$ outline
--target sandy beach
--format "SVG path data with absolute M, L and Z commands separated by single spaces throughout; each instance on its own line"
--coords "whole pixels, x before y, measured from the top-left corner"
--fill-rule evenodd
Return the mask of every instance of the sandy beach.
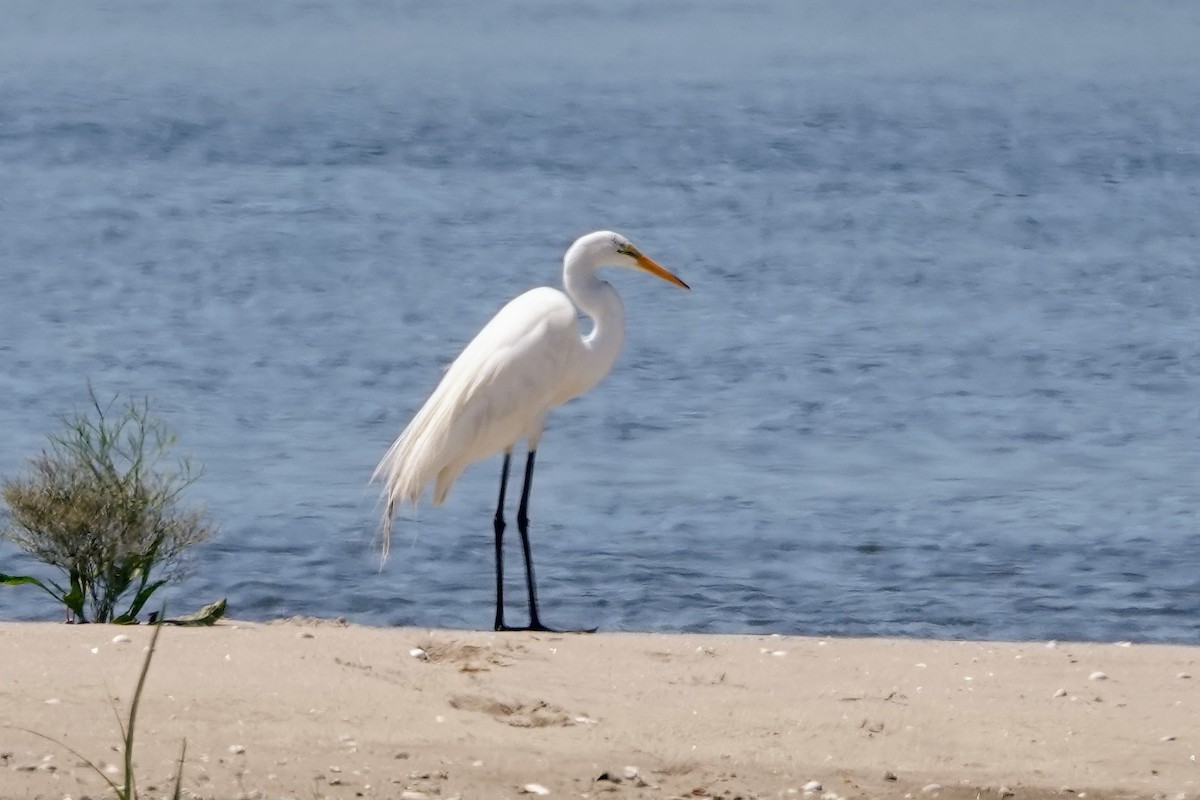
M 1200 798 L 1200 648 L 1119 643 L 997 643 L 612 633 L 572 635 L 368 628 L 315 619 L 264 624 L 229 622 L 210 629 L 164 628 L 139 712 L 135 750 L 136 773 L 143 796 L 166 795 L 186 738 L 185 784 L 189 796 L 208 798 L 341 798 L 668 797 L 766 798 L 975 797 Z M 151 632 L 148 628 L 0 623 L 0 799 L 109 797 L 102 780 L 66 749 L 20 729 L 36 731 L 74 749 L 119 778 L 121 729 Z

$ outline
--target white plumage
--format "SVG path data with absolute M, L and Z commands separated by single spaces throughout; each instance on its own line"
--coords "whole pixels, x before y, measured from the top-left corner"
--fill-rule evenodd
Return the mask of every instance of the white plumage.
M 564 292 L 544 286 L 528 291 L 505 305 L 464 349 L 447 370 L 434 392 L 386 453 L 371 478 L 382 482 L 386 510 L 383 525 L 383 553 L 387 558 L 392 522 L 398 504 L 417 504 L 427 485 L 434 482 L 433 503 L 440 506 L 465 466 L 501 451 L 506 454 L 501 490 L 501 507 L 509 457 L 516 443 L 525 438 L 530 452 L 529 474 L 548 410 L 592 388 L 612 369 L 624 339 L 624 312 L 618 293 L 594 274 L 597 268 L 608 266 L 640 268 L 687 289 L 682 281 L 640 253 L 624 236 L 604 230 L 579 238 L 564 256 Z M 579 331 L 579 311 L 591 318 L 594 327 L 586 336 Z M 503 527 L 503 507 L 497 510 L 497 556 Z M 524 511 L 530 478 L 528 474 L 521 504 Z M 532 569 L 526 554 L 532 600 Z
M 374 477 L 385 477 L 385 495 L 389 505 L 405 502 L 416 505 L 429 480 L 436 479 L 432 503 L 441 505 L 464 467 L 513 445 L 521 438 L 533 437 L 530 447 L 535 447 L 546 411 L 588 387 L 573 391 L 564 378 L 576 367 L 582 367 L 584 346 L 577 330 L 575 308 L 564 293 L 544 286 L 521 295 L 504 306 L 451 364 L 434 392 L 386 454 Z

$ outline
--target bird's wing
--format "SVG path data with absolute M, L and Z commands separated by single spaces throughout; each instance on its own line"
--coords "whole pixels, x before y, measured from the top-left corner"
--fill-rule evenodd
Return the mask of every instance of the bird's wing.
M 434 504 L 442 503 L 455 479 L 467 465 L 514 444 L 519 438 L 540 432 L 540 422 L 555 397 L 564 397 L 563 383 L 570 380 L 582 346 L 577 327 L 575 307 L 563 292 L 550 288 L 537 288 L 517 297 L 500 310 L 450 365 L 436 389 L 384 456 L 371 479 L 383 481 L 386 507 L 383 540 L 386 553 L 393 510 L 401 502 L 416 504 L 426 485 L 435 480 Z
M 456 453 L 469 463 L 510 445 L 539 425 L 553 401 L 574 378 L 573 366 L 582 348 L 575 307 L 562 291 L 541 287 L 521 295 L 502 308 L 454 361 L 435 394 L 445 392 L 454 403 L 454 420 L 447 446 L 448 452 Z

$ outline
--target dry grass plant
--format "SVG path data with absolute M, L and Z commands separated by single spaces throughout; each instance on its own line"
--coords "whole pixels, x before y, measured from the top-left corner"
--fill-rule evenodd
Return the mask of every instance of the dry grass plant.
M 117 397 L 102 405 L 89 385 L 89 411 L 64 418 L 64 432 L 49 435 L 50 447 L 31 460 L 28 476 L 3 481 L 3 497 L 9 508 L 10 525 L 0 533 L 34 559 L 60 570 L 66 582 L 21 575 L 0 574 L 0 584 L 38 586 L 66 606 L 68 621 L 132 623 L 156 589 L 182 575 L 183 555 L 215 532 L 202 510 L 181 507 L 181 494 L 201 476 L 186 457 L 172 464 L 167 456 L 177 437 L 151 414 L 148 401 L 117 404 Z

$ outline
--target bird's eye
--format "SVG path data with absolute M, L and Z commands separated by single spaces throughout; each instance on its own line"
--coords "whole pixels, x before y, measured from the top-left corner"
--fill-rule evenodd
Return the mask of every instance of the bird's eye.
M 635 255 L 636 250 L 630 242 L 617 242 L 617 252 L 621 254 L 631 256 Z

